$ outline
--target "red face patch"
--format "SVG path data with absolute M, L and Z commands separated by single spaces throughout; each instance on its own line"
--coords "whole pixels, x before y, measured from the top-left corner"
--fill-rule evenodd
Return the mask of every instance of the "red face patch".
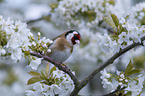
M 75 40 L 80 40 L 81 38 L 82 37 L 78 34 L 74 34 L 74 35 L 71 40 L 74 46 L 76 44 Z
M 78 37 L 77 38 L 76 40 L 81 40 L 81 36 L 78 34 L 74 34 Z

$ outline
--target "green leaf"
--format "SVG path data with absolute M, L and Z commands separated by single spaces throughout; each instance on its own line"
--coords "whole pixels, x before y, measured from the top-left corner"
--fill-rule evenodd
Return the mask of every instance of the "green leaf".
M 27 83 L 27 85 L 33 84 L 42 80 L 41 78 L 37 77 L 33 77 L 29 79 Z
M 126 21 L 128 19 L 130 15 L 127 15 L 125 18 Z
M 130 91 L 129 91 L 123 96 L 131 96 L 132 92 Z
M 114 28 L 116 27 L 113 20 L 111 18 L 107 17 L 103 17 L 103 20 L 109 25 Z
M 117 28 L 119 25 L 119 20 L 115 14 L 111 14 L 112 20 L 113 18 L 114 23 L 116 26 Z
M 31 72 L 27 72 L 32 76 L 37 77 L 40 77 L 40 73 L 33 71 L 29 71 Z
M 127 77 L 128 76 L 141 72 L 143 70 L 138 69 L 135 69 L 131 70 L 131 71 L 127 73 Z
M 45 70 L 41 70 L 41 78 L 45 79 L 46 81 L 47 79 L 47 78 L 44 73 L 43 71 Z
M 45 73 L 48 78 L 49 70 L 49 62 L 48 62 L 45 69 Z
M 54 71 L 56 70 L 56 66 L 53 66 L 50 71 L 50 74 Z
M 26 56 L 30 55 L 30 52 L 28 51 L 23 51 L 25 55 Z
M 145 8 L 143 8 L 144 13 L 145 12 Z
M 58 4 L 54 3 L 49 6 L 53 9 L 56 8 L 57 8 Z
M 130 72 L 133 68 L 133 65 L 131 61 L 131 59 L 125 71 L 125 74 L 123 75 L 127 75 L 129 71 Z

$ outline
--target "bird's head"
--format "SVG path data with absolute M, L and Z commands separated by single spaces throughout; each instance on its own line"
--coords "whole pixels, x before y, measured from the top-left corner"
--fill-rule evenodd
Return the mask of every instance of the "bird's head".
M 70 30 L 66 32 L 65 37 L 67 39 L 69 43 L 73 45 L 78 44 L 80 44 L 81 37 L 79 32 L 75 30 Z

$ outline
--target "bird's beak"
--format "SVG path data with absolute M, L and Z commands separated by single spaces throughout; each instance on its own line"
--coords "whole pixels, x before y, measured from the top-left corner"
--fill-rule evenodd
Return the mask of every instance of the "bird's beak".
M 80 44 L 80 41 L 79 40 L 75 40 L 76 43 L 79 44 Z

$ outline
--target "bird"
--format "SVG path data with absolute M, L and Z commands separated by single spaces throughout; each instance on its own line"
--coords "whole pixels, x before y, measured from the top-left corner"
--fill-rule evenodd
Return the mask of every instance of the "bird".
M 58 36 L 51 40 L 53 40 L 53 43 L 47 47 L 52 51 L 46 53 L 46 55 L 52 59 L 53 60 L 57 62 L 63 63 L 65 61 L 69 58 L 73 51 L 73 46 L 76 44 L 80 44 L 81 37 L 80 33 L 76 30 L 67 30 L 69 31 L 65 32 L 62 34 Z

